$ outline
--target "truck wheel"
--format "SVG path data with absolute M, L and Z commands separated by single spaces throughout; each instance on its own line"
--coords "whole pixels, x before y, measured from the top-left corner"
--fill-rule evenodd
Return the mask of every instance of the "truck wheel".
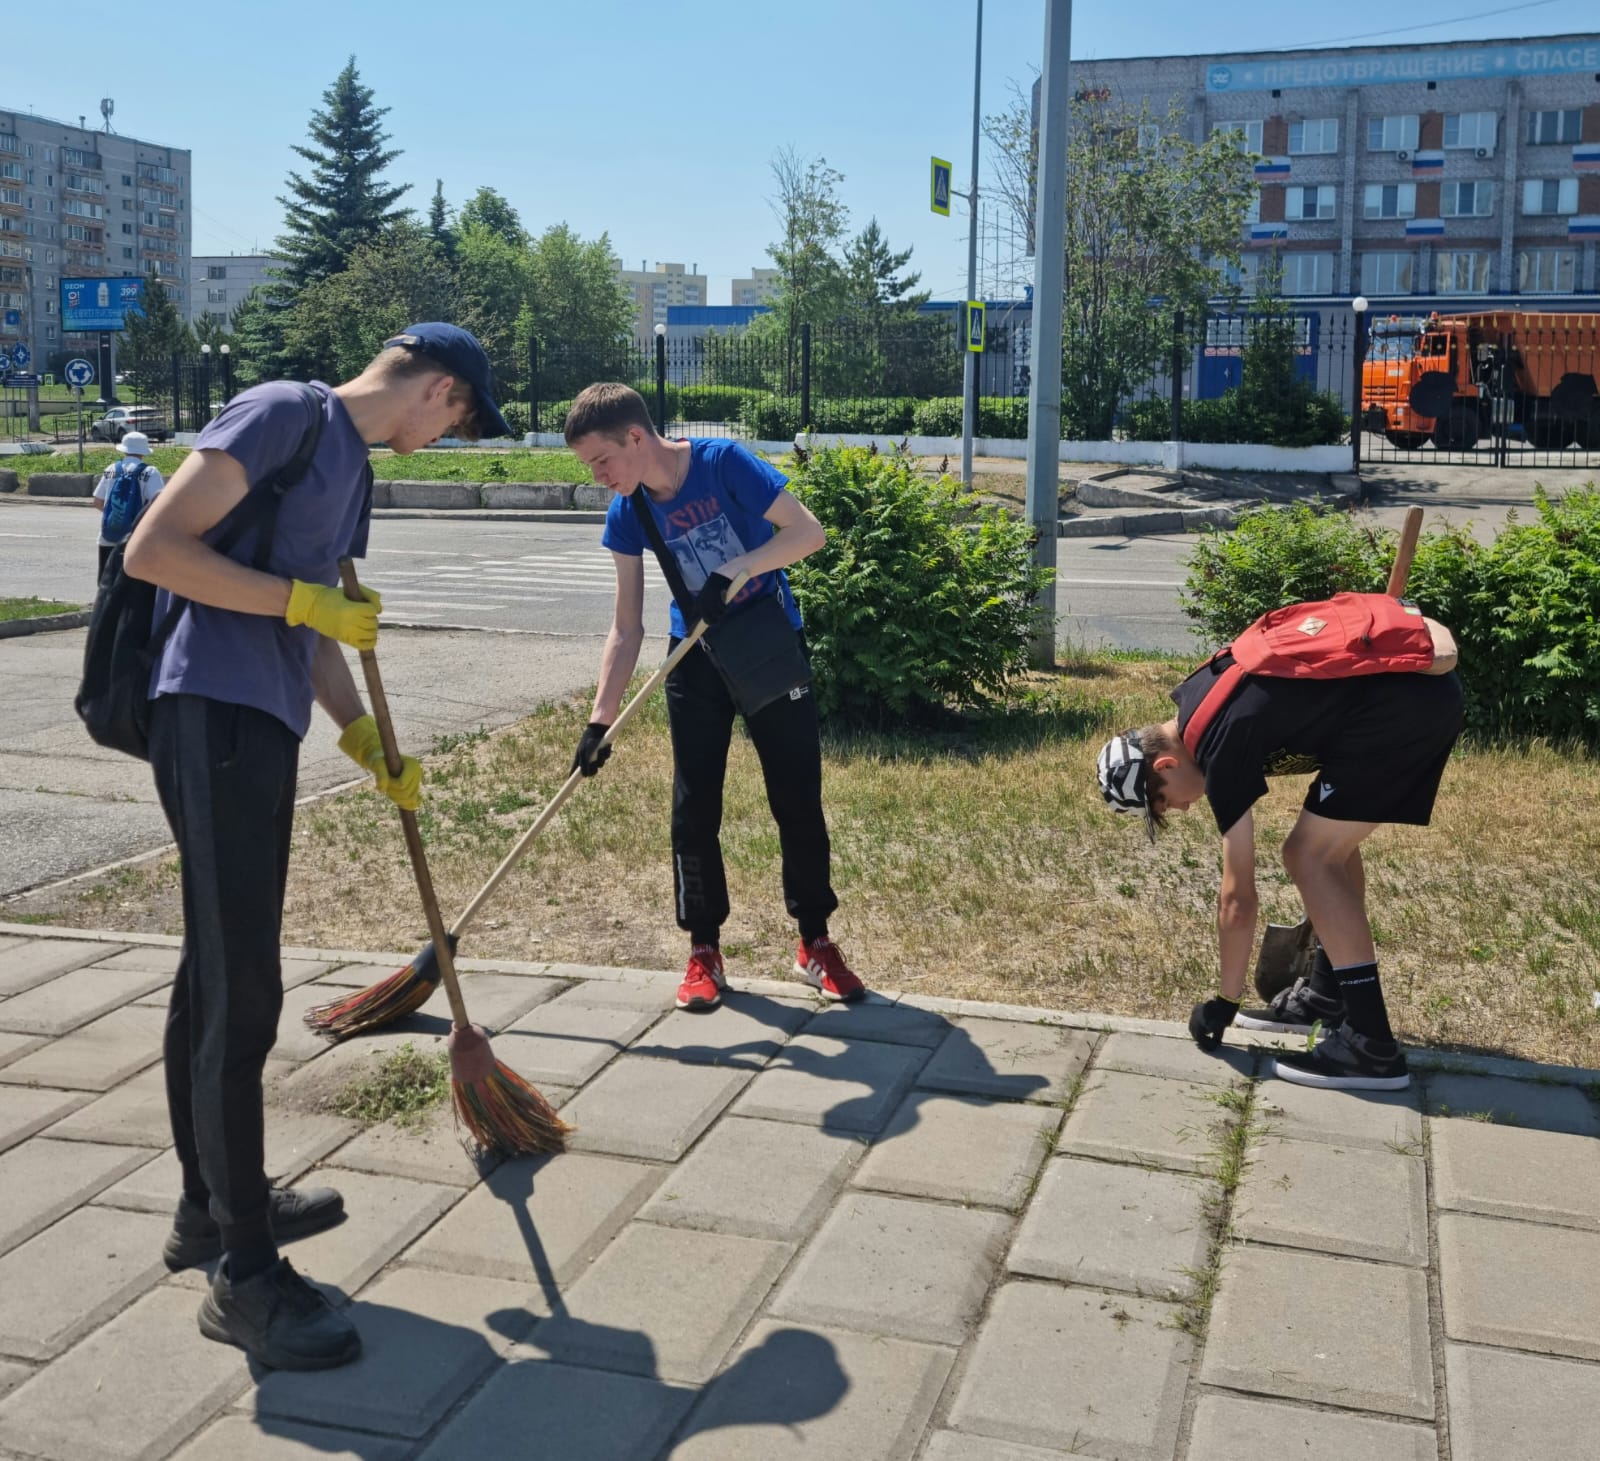
M 1442 451 L 1465 451 L 1476 447 L 1479 437 L 1478 415 L 1470 408 L 1457 405 L 1437 423 L 1433 436 L 1435 447 Z
M 1392 446 L 1400 450 L 1411 451 L 1420 449 L 1428 439 L 1428 433 L 1397 431 L 1392 430 L 1385 433 L 1387 440 Z

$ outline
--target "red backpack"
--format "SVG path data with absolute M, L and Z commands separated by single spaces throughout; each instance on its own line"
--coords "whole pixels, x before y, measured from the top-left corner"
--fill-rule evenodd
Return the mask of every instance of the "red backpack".
M 1231 652 L 1234 662 L 1220 673 L 1184 727 L 1183 741 L 1193 756 L 1211 723 L 1247 675 L 1292 679 L 1334 679 L 1384 673 L 1418 672 L 1431 668 L 1434 658 L 1432 638 L 1419 608 L 1405 601 L 1382 593 L 1339 593 L 1327 601 L 1293 604 L 1265 614 L 1207 663 Z

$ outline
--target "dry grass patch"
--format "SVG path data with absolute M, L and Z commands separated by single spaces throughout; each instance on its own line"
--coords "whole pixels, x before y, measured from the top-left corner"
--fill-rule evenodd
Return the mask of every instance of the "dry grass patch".
M 1133 819 L 1112 817 L 1093 783 L 1093 755 L 1108 730 L 1162 716 L 1181 664 L 1086 659 L 1023 687 L 1008 711 L 936 736 L 829 739 L 825 787 L 841 907 L 833 926 L 862 975 L 884 988 L 1177 1020 L 1215 986 L 1214 909 L 1219 840 L 1203 810 L 1180 818 L 1152 850 Z M 1369 899 L 1395 1024 L 1406 1041 L 1600 1066 L 1600 885 L 1600 765 L 1538 745 L 1520 750 L 1464 750 L 1450 766 L 1432 828 L 1383 828 L 1368 844 Z M 464 954 L 675 969 L 686 946 L 674 924 L 668 858 L 670 748 L 659 698 L 625 733 L 604 773 L 578 791 L 466 935 Z M 424 831 L 447 919 L 461 908 L 566 776 L 584 707 L 553 707 L 500 734 L 460 738 L 429 756 Z M 364 791 L 317 804 L 300 815 L 284 930 L 285 942 L 359 948 L 412 948 L 426 938 L 395 815 L 385 800 Z M 777 841 L 751 747 L 736 734 L 728 778 L 724 840 L 734 912 L 723 936 L 732 976 L 786 975 L 794 931 L 782 907 Z M 179 923 L 172 862 L 123 872 L 47 910 L 64 923 L 174 930 Z M 1299 780 L 1280 783 L 1258 808 L 1263 914 L 1293 922 L 1301 911 L 1276 854 L 1301 802 Z

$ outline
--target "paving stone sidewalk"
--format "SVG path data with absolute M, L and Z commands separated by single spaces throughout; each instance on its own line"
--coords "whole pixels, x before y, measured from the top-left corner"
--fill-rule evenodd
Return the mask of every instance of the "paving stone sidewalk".
M 1592 1456 L 1600 1390 L 1600 1099 L 1596 1072 L 1418 1055 L 1412 1091 L 1370 1096 L 1309 1090 L 1269 1078 L 1272 1036 L 1207 1057 L 1174 1025 L 887 995 L 852 1008 L 820 1008 L 799 983 L 749 982 L 711 1016 L 675 1012 L 673 973 L 463 960 L 465 998 L 504 1061 L 540 1085 L 578 1130 L 556 1159 L 476 1163 L 457 1144 L 447 1111 L 416 1130 L 329 1115 L 325 1098 L 388 1049 L 437 1046 L 446 1022 L 432 1007 L 389 1031 L 327 1048 L 300 1026 L 307 1005 L 393 970 L 406 954 L 286 949 L 284 1019 L 269 1070 L 268 1166 L 280 1180 L 331 1182 L 346 1194 L 346 1222 L 288 1251 L 356 1320 L 366 1347 L 355 1366 L 317 1374 L 261 1373 L 194 1325 L 205 1273 L 167 1274 L 159 1255 L 177 1185 L 160 1076 L 161 1004 L 177 958 L 173 941 L 0 925 L 0 1461 L 254 1461 L 280 1458 L 760 1461 L 1038 1461 L 1068 1455 L 1135 1461 L 1511 1461 Z

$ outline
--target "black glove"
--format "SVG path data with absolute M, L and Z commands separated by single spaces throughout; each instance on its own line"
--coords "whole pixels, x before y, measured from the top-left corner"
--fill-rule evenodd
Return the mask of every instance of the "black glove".
M 732 580 L 720 573 L 714 571 L 707 579 L 696 599 L 692 610 L 693 622 L 704 621 L 708 626 L 716 624 L 723 616 L 727 607 L 725 596 L 732 585 Z
M 590 722 L 586 726 L 578 744 L 571 770 L 580 770 L 585 777 L 593 777 L 611 756 L 612 746 L 600 744 L 610 727 L 607 723 Z
M 1240 1002 L 1229 1000 L 1219 995 L 1193 1007 L 1189 1023 L 1189 1032 L 1201 1049 L 1208 1051 L 1216 1050 L 1222 1042 L 1224 1032 L 1233 1022 L 1240 1008 Z

